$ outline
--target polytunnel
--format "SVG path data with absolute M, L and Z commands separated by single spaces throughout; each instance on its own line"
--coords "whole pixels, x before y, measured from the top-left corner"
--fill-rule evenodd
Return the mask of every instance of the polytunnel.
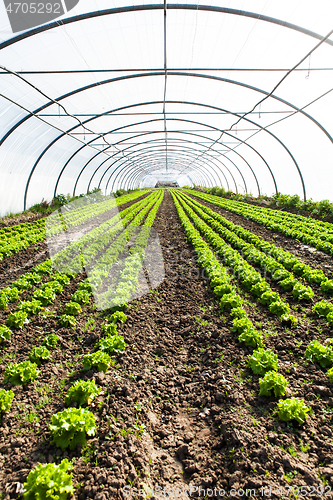
M 333 45 L 332 27 L 333 5 L 329 0 L 323 0 L 315 5 L 308 0 L 300 2 L 264 0 L 167 3 L 127 3 L 122 0 L 107 2 L 103 0 L 49 3 L 58 6 L 58 14 L 35 26 L 23 11 L 13 23 L 8 0 L 1 4 L 0 52 L 1 120 L 0 158 L 0 215 L 21 211 L 44 199 L 49 200 L 59 193 L 77 195 L 99 187 L 105 195 L 120 188 L 129 189 L 155 185 L 157 180 L 177 180 L 180 185 L 221 186 L 236 193 L 271 194 L 278 192 L 298 195 L 305 199 L 332 199 L 333 171 L 332 165 Z M 26 2 L 27 9 L 36 4 Z

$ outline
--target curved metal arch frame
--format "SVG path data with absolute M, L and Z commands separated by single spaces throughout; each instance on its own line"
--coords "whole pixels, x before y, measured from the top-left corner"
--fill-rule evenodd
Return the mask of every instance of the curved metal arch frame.
M 265 164 L 271 174 L 274 183 L 276 194 L 278 191 L 277 187 L 276 180 L 272 171 L 264 157 L 252 146 L 238 138 L 228 132 L 223 133 L 228 136 L 245 145 L 257 154 Z M 221 130 L 211 125 L 191 120 L 187 120 L 178 118 L 173 118 L 172 121 L 179 121 L 198 125 L 202 125 L 207 128 L 209 128 L 218 132 L 221 132 Z M 251 166 L 246 162 L 250 169 L 257 183 L 258 189 L 260 194 L 259 183 L 253 170 Z M 241 176 L 246 188 L 246 182 L 240 170 L 236 166 Z M 149 122 L 159 121 L 163 121 L 165 119 L 161 118 L 162 119 L 149 120 Z M 138 125 L 139 123 L 129 125 L 129 126 Z M 147 133 L 150 134 L 154 133 L 154 131 Z M 140 122 L 140 124 L 146 123 L 148 122 Z M 127 126 L 121 128 L 127 128 Z M 169 133 L 173 133 L 170 130 Z M 227 145 L 223 145 L 227 147 Z
M 178 138 L 171 140 L 169 138 L 169 142 L 172 146 L 174 142 L 183 142 L 187 144 L 198 144 L 196 142 Z M 228 168 L 218 157 L 213 156 L 211 157 L 219 163 L 220 163 L 227 169 L 235 184 L 235 188 L 237 189 L 237 185 L 234 178 L 232 174 Z M 156 140 L 152 140 L 141 142 L 140 145 L 145 145 L 149 143 L 155 143 L 165 141 L 162 139 L 154 139 Z M 88 186 L 88 190 L 90 186 L 92 181 L 92 180 L 96 173 L 102 165 L 101 163 L 95 170 L 91 177 Z M 228 189 L 230 189 L 229 182 L 222 169 L 220 168 L 219 168 L 219 172 L 221 172 L 226 182 Z M 198 150 L 193 148 L 188 147 L 188 149 L 198 152 Z M 140 152 L 141 151 L 145 150 L 150 148 L 141 148 Z M 219 174 L 217 172 L 217 174 L 219 178 L 220 179 Z M 216 163 L 215 166 L 219 167 Z M 222 181 L 220 180 L 220 181 L 222 186 Z M 228 160 L 232 162 L 233 164 L 232 160 Z M 100 183 L 99 186 L 100 188 Z
M 163 163 L 162 154 L 165 159 L 164 149 L 159 149 L 161 150 L 153 151 L 150 153 L 145 152 L 143 158 L 137 159 L 138 167 L 142 169 L 142 165 L 144 165 L 148 162 L 149 164 L 156 163 L 161 164 L 165 164 L 165 160 Z M 193 155 L 187 154 L 180 150 L 177 150 L 179 155 L 174 158 L 174 154 L 169 154 L 172 150 L 168 148 L 168 157 L 170 157 L 170 168 L 175 168 L 175 165 L 180 162 L 182 158 L 189 158 L 193 159 Z M 125 170 L 120 171 L 120 176 L 119 183 L 120 185 L 128 183 L 128 178 L 125 179 L 126 174 Z M 208 184 L 212 186 L 217 185 L 214 182 L 214 175 L 207 170 L 207 181 L 209 180 Z M 199 164 L 198 168 L 201 173 L 206 171 L 204 167 Z M 151 159 L 153 157 L 157 160 L 152 163 Z M 212 170 L 214 174 L 214 170 L 212 169 Z
M 199 172 L 204 182 L 204 185 L 208 185 L 207 186 L 211 184 L 211 181 L 209 181 L 209 178 L 204 171 L 197 166 L 194 167 L 192 171 L 197 172 Z M 119 175 L 124 177 L 127 173 L 126 168 L 122 168 L 123 166 L 121 163 L 119 166 L 120 169 L 117 174 L 112 185 L 111 192 L 113 192 L 115 183 Z M 111 179 L 112 175 L 113 174 L 111 174 L 106 184 L 106 185 L 105 189 L 107 193 L 109 183 Z M 140 168 L 140 172 L 144 172 L 144 171 L 141 166 L 142 165 L 139 165 Z M 130 168 L 131 167 L 126 167 L 128 168 Z M 135 168 L 134 171 L 136 171 Z
M 111 9 L 107 9 L 103 11 L 96 11 L 69 18 L 62 20 L 62 24 L 69 24 L 83 20 L 106 15 L 137 11 L 169 9 L 206 11 L 237 15 L 251 18 L 280 25 L 318 39 L 323 39 L 320 35 L 311 31 L 296 25 L 274 18 L 240 10 L 220 7 L 202 5 L 178 4 L 167 4 L 166 6 L 157 4 L 158 5 L 143 5 Z M 46 25 L 40 26 L 22 34 L 16 36 L 0 44 L 0 50 L 12 45 L 22 40 L 48 30 L 58 27 L 59 23 L 57 21 Z M 333 46 L 333 41 L 328 39 L 324 42 Z
M 123 77 L 119 77 L 98 82 L 92 84 L 81 88 L 54 99 L 55 102 L 59 102 L 64 99 L 83 91 L 96 87 L 97 85 L 101 85 L 126 79 L 136 78 L 150 76 L 163 76 L 164 72 L 154 72 L 150 73 L 129 75 Z M 180 76 L 188 76 L 216 80 L 240 86 L 268 96 L 269 93 L 263 90 L 241 82 L 211 75 L 200 74 L 184 72 L 178 72 L 170 71 L 167 75 Z M 333 139 L 325 128 L 310 115 L 287 101 L 272 94 L 270 97 L 283 103 L 308 118 L 320 128 L 330 140 L 333 144 Z M 55 104 L 52 100 L 20 120 L 19 122 L 12 127 L 0 141 L 0 146 L 4 143 L 7 138 L 21 125 L 27 120 L 36 114 L 50 106 Z M 303 190 L 304 199 L 306 199 L 306 193 L 304 180 L 300 169 L 295 160 L 293 160 L 300 176 Z M 80 126 L 78 125 L 69 130 L 71 131 Z M 28 183 L 29 185 L 32 172 L 29 176 Z M 274 136 L 270 131 L 265 129 L 264 130 Z M 94 117 L 83 123 L 86 123 L 96 117 Z M 67 134 L 61 134 L 59 137 L 60 138 Z M 257 124 L 255 124 L 260 128 L 264 128 Z M 277 138 L 282 145 L 284 143 Z M 293 159 L 293 155 L 289 152 L 290 155 Z M 106 113 L 97 116 L 102 116 Z M 100 137 L 104 135 L 103 133 Z
M 140 145 L 143 145 L 154 142 L 155 144 L 149 147 L 142 148 L 136 153 L 140 154 L 147 154 L 147 150 L 149 155 L 155 152 L 155 148 L 160 146 L 163 140 L 162 139 L 153 140 L 147 141 L 140 143 Z M 213 161 L 216 161 L 224 166 L 223 162 L 217 157 L 210 155 L 208 157 L 212 158 L 211 162 L 214 166 L 213 172 L 218 178 L 221 186 L 222 182 L 220 177 L 218 171 L 216 171 L 216 167 L 220 167 Z M 189 146 L 181 145 L 179 151 L 187 150 L 197 154 L 199 150 Z M 189 141 L 178 139 L 170 140 L 171 148 L 176 146 L 172 143 L 181 141 L 187 144 L 191 143 L 194 144 L 198 144 L 193 141 Z M 218 168 L 218 170 L 222 173 L 229 189 L 229 184 L 227 179 L 222 169 Z M 228 170 L 232 178 L 234 179 L 230 171 Z M 172 152 L 172 148 L 167 150 Z M 92 176 L 93 177 L 96 171 L 96 169 Z M 163 148 L 161 151 L 165 151 Z M 113 166 L 116 162 L 111 165 Z
M 317 33 L 297 25 L 268 16 L 247 11 L 222 7 L 205 5 L 185 4 L 166 4 L 166 8 L 163 4 L 151 4 L 149 5 L 135 5 L 131 6 L 107 9 L 100 11 L 95 11 L 63 19 L 60 21 L 56 21 L 32 29 L 28 31 L 15 36 L 10 39 L 5 41 L 0 44 L 0 50 L 20 41 L 40 33 L 65 25 L 80 21 L 108 15 L 151 10 L 181 10 L 208 11 L 234 15 L 251 18 L 285 27 L 294 30 L 311 37 L 321 40 L 323 37 Z M 324 42 L 333 46 L 333 41 L 328 39 Z

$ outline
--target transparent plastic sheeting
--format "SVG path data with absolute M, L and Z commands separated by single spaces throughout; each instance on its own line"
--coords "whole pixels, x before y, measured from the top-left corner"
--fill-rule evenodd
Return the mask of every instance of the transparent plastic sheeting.
M 93 194 L 78 199 L 68 204 L 50 215 L 46 220 L 46 236 L 49 253 L 54 268 L 61 273 L 73 273 L 86 272 L 98 310 L 104 310 L 122 305 L 148 293 L 150 289 L 154 289 L 164 280 L 165 274 L 163 257 L 158 235 L 154 229 L 146 226 L 124 225 L 116 204 L 116 199 L 112 196 L 102 197 L 102 201 L 97 200 Z
M 130 5 L 123 1 L 80 0 L 74 8 L 50 23 L 24 32 L 12 33 L 4 4 L 0 0 L 0 64 L 4 69 L 0 69 L 0 215 L 20 211 L 44 199 L 49 201 L 57 194 L 80 194 L 99 187 L 105 195 L 122 188 L 154 185 L 159 180 L 176 180 L 181 184 L 210 186 L 220 185 L 237 193 L 272 194 L 278 191 L 315 199 L 332 199 L 333 171 L 332 137 L 333 81 L 333 36 L 327 36 L 332 28 L 333 4 L 330 0 L 312 1 L 241 0 L 192 3 L 167 3 L 142 4 L 139 0 Z

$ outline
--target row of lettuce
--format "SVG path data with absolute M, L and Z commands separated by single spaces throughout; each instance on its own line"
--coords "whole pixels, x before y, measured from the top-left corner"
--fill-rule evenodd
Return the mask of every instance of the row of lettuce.
M 245 217 L 262 225 L 269 229 L 302 242 L 326 253 L 333 256 L 333 231 L 331 223 L 320 221 L 278 210 L 268 209 L 270 208 L 259 207 L 236 201 L 222 198 L 191 190 L 186 190 L 186 192 L 209 202 L 221 208 Z
M 197 253 L 198 262 L 205 270 L 214 293 L 219 298 L 221 311 L 227 311 L 232 319 L 232 331 L 238 335 L 238 341 L 255 349 L 248 360 L 248 364 L 254 373 L 262 377 L 259 381 L 259 396 L 274 396 L 280 398 L 277 404 L 278 417 L 285 421 L 295 420 L 300 424 L 304 424 L 307 414 L 310 410 L 303 400 L 298 398 L 281 399 L 286 393 L 288 383 L 282 374 L 278 373 L 279 365 L 277 356 L 271 349 L 265 349 L 263 335 L 255 327 L 247 314 L 242 297 L 238 293 L 225 262 L 221 263 L 214 253 L 213 247 L 223 259 L 226 254 L 225 243 L 209 230 L 208 226 L 204 225 L 191 208 L 185 203 L 184 198 L 179 192 L 172 192 L 177 211 L 183 227 L 188 238 Z M 305 352 L 305 357 L 309 362 L 317 363 L 324 368 L 333 367 L 333 349 L 331 343 L 324 345 L 315 340 L 310 342 Z M 242 272 L 252 276 L 253 271 L 247 267 L 249 265 L 242 259 L 237 257 L 229 248 L 227 254 L 227 266 L 231 265 Z M 333 368 L 330 368 L 327 373 L 329 380 L 333 383 Z M 245 289 L 250 290 L 262 281 L 260 280 Z M 282 311 L 282 322 L 287 318 L 283 317 L 286 313 Z M 234 257 L 233 262 L 229 260 L 230 254 Z M 276 302 L 284 304 L 279 298 Z M 280 306 L 275 310 L 281 310 Z
M 163 197 L 163 191 L 153 196 L 153 203 L 148 204 L 149 208 L 144 213 L 145 220 L 133 247 L 131 254 L 121 274 L 121 291 L 119 297 L 123 302 L 102 326 L 103 336 L 96 342 L 94 351 L 83 356 L 81 369 L 85 372 L 89 370 L 107 371 L 113 363 L 112 356 L 124 351 L 126 347 L 125 339 L 117 333 L 117 322 L 126 322 L 126 316 L 121 310 L 129 300 L 141 268 L 149 236 L 149 229 L 152 225 Z M 93 380 L 78 379 L 68 390 L 64 400 L 68 407 L 52 416 L 49 426 L 53 439 L 51 443 L 64 450 L 73 450 L 80 444 L 84 444 L 88 438 L 96 434 L 96 416 L 85 407 L 91 404 L 102 392 Z M 63 287 L 68 285 L 76 274 L 53 272 L 51 261 L 46 261 L 20 279 L 27 286 L 19 290 L 14 286 L 6 288 L 5 292 L 11 301 L 17 300 L 19 292 L 30 290 L 35 284 L 40 284 L 43 278 L 49 278 L 33 294 L 30 301 L 20 301 L 17 311 L 8 315 L 7 324 L 0 327 L 0 342 L 8 341 L 13 332 L 9 327 L 19 330 L 36 315 L 46 314 L 43 307 L 53 302 L 56 296 L 63 292 Z M 41 498 L 65 498 L 74 492 L 70 471 L 73 465 L 66 459 L 59 464 L 40 464 L 30 473 L 24 486 L 24 498 L 30 499 Z M 4 383 L 25 385 L 35 380 L 39 374 L 38 367 L 52 358 L 51 350 L 57 348 L 59 337 L 53 333 L 46 336 L 39 346 L 33 346 L 28 359 L 20 363 L 9 363 L 5 369 Z M 78 289 L 66 303 L 63 312 L 59 317 L 60 324 L 69 328 L 76 327 L 75 318 L 90 301 L 92 289 L 88 279 L 79 284 Z M 0 414 L 10 410 L 14 394 L 12 390 L 0 389 Z M 53 295 L 45 298 L 45 290 L 49 290 Z M 132 219 L 133 227 L 138 227 L 138 220 Z
M 0 231 L 0 260 L 26 249 L 30 246 L 53 236 L 68 228 L 81 225 L 94 218 L 106 212 L 124 204 L 133 201 L 149 192 L 146 190 L 139 190 L 116 199 L 108 197 L 105 201 L 84 205 L 74 205 L 71 210 L 68 207 L 63 209 L 61 214 L 56 212 L 47 218 L 43 218 L 31 223 L 28 222 L 12 226 L 2 228 Z

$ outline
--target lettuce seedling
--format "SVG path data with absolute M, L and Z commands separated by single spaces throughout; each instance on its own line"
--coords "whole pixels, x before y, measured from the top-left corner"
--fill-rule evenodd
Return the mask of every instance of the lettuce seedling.
M 246 329 L 240 334 L 238 338 L 239 342 L 244 342 L 246 346 L 254 347 L 258 347 L 263 345 L 262 337 L 260 333 L 256 330 L 252 327 Z
M 243 308 L 239 307 L 235 307 L 237 308 L 233 308 L 230 312 L 230 316 L 238 319 L 246 317 L 246 312 Z
M 16 329 L 22 329 L 24 325 L 29 323 L 28 316 L 26 312 L 22 311 L 17 311 L 17 312 L 10 314 L 9 315 L 7 319 L 7 325 Z
M 333 383 L 333 367 L 331 368 L 327 371 L 327 375 L 329 379 L 330 383 Z
M 252 322 L 246 317 L 242 317 L 244 318 L 234 319 L 233 321 L 232 332 L 242 333 L 243 331 L 253 327 Z
M 296 283 L 294 287 L 292 292 L 293 296 L 299 300 L 312 300 L 314 296 L 314 292 L 311 288 L 301 284 L 302 283 Z
M 84 305 L 88 304 L 90 299 L 90 293 L 84 290 L 78 290 L 73 294 L 72 298 L 72 302 L 73 302 Z
M 290 398 L 285 400 L 279 400 L 278 405 L 279 410 L 278 411 L 278 416 L 281 420 L 286 421 L 295 420 L 301 425 L 305 423 L 307 417 L 307 413 L 311 410 L 306 405 L 302 399 L 296 398 Z
M 68 302 L 65 307 L 65 314 L 72 316 L 76 316 L 83 311 L 82 310 L 81 305 L 76 302 Z
M 313 311 L 320 316 L 327 317 L 327 315 L 331 312 L 333 312 L 333 303 L 330 302 L 325 300 L 323 300 L 316 303 L 313 308 Z
M 227 283 L 214 287 L 214 294 L 218 296 L 218 297 L 222 297 L 223 295 L 231 293 L 235 291 L 235 287 L 233 286 L 229 283 Z
M 9 411 L 11 408 L 12 401 L 15 396 L 14 392 L 10 390 L 0 389 L 0 414 Z
M 305 358 L 309 360 L 314 363 L 316 362 L 319 363 L 322 368 L 330 367 L 333 363 L 333 349 L 331 345 L 324 345 L 320 344 L 317 340 L 312 340 L 309 344 L 305 352 Z
M 79 290 L 84 290 L 90 293 L 91 295 L 92 291 L 91 285 L 89 281 L 90 280 L 86 280 L 81 283 L 80 282 L 79 287 L 78 285 Z
M 69 447 L 71 451 L 74 450 L 78 444 L 84 445 L 88 436 L 94 436 L 96 432 L 96 418 L 91 412 L 86 409 L 80 408 L 68 408 L 51 416 L 51 423 L 49 426 L 53 439 L 51 443 L 64 450 Z
M 260 378 L 259 381 L 260 389 L 259 396 L 271 396 L 273 391 L 276 398 L 285 395 L 286 390 L 288 383 L 284 376 L 274 371 L 270 371 L 265 374 L 264 378 Z
M 20 310 L 26 312 L 29 316 L 38 314 L 42 308 L 42 304 L 39 300 L 33 299 L 30 301 L 26 301 L 20 302 L 16 310 Z
M 11 288 L 9 287 L 2 289 L 2 293 L 4 293 L 7 297 L 9 302 L 11 303 L 17 301 L 19 298 L 19 290 L 15 287 Z
M 58 465 L 54 463 L 40 464 L 28 474 L 27 481 L 23 484 L 25 492 L 23 498 L 26 500 L 66 500 L 68 496 L 74 494 L 75 490 L 72 483 L 72 474 L 66 473 L 74 467 L 66 458 Z
M 269 291 L 270 288 L 267 282 L 263 281 L 259 281 L 259 282 L 255 284 L 252 286 L 250 291 L 252 295 L 254 295 L 258 297 L 261 297 L 263 293 Z
M 111 359 L 109 355 L 105 352 L 100 351 L 96 351 L 96 352 L 88 354 L 83 357 L 83 370 L 89 370 L 94 367 L 98 369 L 98 371 L 107 371 L 111 364 Z
M 70 278 L 66 274 L 60 273 L 55 273 L 53 277 L 55 282 L 56 281 L 58 282 L 63 286 L 65 286 L 70 284 Z
M 260 302 L 264 305 L 270 305 L 270 304 L 280 300 L 280 297 L 278 293 L 270 290 L 263 293 L 260 298 Z
M 294 277 L 290 276 L 286 278 L 279 283 L 283 290 L 287 291 L 291 291 L 297 283 L 297 281 Z
M 259 347 L 257 351 L 254 351 L 252 355 L 248 358 L 248 364 L 254 373 L 260 375 L 264 375 L 268 371 L 273 370 L 277 371 L 279 367 L 277 355 L 269 349 L 265 350 L 265 349 Z
M 33 297 L 41 302 L 43 306 L 46 306 L 52 304 L 56 299 L 56 293 L 50 288 L 44 288 L 46 289 L 41 289 L 37 290 L 33 293 Z
M 3 341 L 8 340 L 9 340 L 12 333 L 12 332 L 7 326 L 3 325 L 4 326 L 0 326 L 0 345 Z
M 117 328 L 116 323 L 107 323 L 103 325 L 102 326 L 102 330 L 104 334 L 111 335 L 116 335 L 117 333 Z
M 230 294 L 226 294 L 221 298 L 220 305 L 222 311 L 225 310 L 229 310 L 237 307 L 242 307 L 243 303 L 241 297 L 234 293 L 228 293 Z
M 109 335 L 108 337 L 100 339 L 95 345 L 96 349 L 101 351 L 106 352 L 109 354 L 115 354 L 124 351 L 127 345 L 124 339 L 121 335 L 117 335 L 111 336 Z
M 29 357 L 30 361 L 37 364 L 37 366 L 41 366 L 42 362 L 50 359 L 50 351 L 44 346 L 33 346 L 33 347 L 30 352 Z
M 59 322 L 61 325 L 62 326 L 68 328 L 75 328 L 76 326 L 76 318 L 73 316 L 64 314 L 59 318 Z
M 290 278 L 290 272 L 284 269 L 277 269 L 272 276 L 272 279 L 277 282 L 282 281 L 288 278 Z
M 326 293 L 331 294 L 333 293 L 333 280 L 326 279 L 321 283 L 320 287 L 322 291 Z
M 282 316 L 288 314 L 290 310 L 289 305 L 285 303 L 280 300 L 273 302 L 269 305 L 269 308 L 272 314 L 279 316 Z
M 7 309 L 8 305 L 9 305 L 9 301 L 8 296 L 4 293 L 0 293 L 0 309 Z
M 65 403 L 70 404 L 76 402 L 80 406 L 86 404 L 90 404 L 96 396 L 97 397 L 101 392 L 101 391 L 96 384 L 94 380 L 86 380 L 88 381 L 81 380 L 77 380 L 69 389 L 65 398 Z
M 111 322 L 113 323 L 122 322 L 120 323 L 125 323 L 127 319 L 127 317 L 125 313 L 121 311 L 115 311 L 110 317 Z
M 59 336 L 55 334 L 50 334 L 46 336 L 43 341 L 42 344 L 49 348 L 55 348 L 57 347 L 57 343 L 59 340 Z
M 37 369 L 37 364 L 27 360 L 20 363 L 14 364 L 8 364 L 5 371 L 4 384 L 9 382 L 15 385 L 25 385 L 35 380 L 38 376 L 40 372 Z

